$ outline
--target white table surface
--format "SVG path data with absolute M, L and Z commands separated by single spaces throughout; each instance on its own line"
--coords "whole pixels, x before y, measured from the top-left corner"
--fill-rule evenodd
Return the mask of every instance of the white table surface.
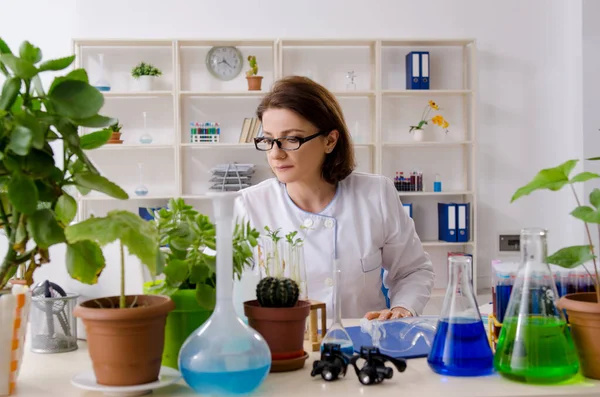
M 358 380 L 353 368 L 349 365 L 346 377 L 333 382 L 324 382 L 320 376 L 310 377 L 313 360 L 319 359 L 319 352 L 311 353 L 303 369 L 284 373 L 270 373 L 266 380 L 254 394 L 256 396 L 310 396 L 314 395 L 337 396 L 363 395 L 368 392 L 369 397 L 383 396 L 387 397 L 398 396 L 447 397 L 456 396 L 464 397 L 473 396 L 483 397 L 512 396 L 600 396 L 600 381 L 596 381 L 579 376 L 573 384 L 548 386 L 535 386 L 509 381 L 496 374 L 488 376 L 463 378 L 442 376 L 435 373 L 428 366 L 425 358 L 411 359 L 407 360 L 407 369 L 401 374 L 394 369 L 394 377 L 377 385 L 363 386 Z M 54 354 L 40 354 L 32 353 L 27 345 L 15 396 L 24 397 L 45 397 L 50 396 L 73 397 L 100 397 L 102 393 L 83 390 L 71 385 L 71 378 L 77 374 L 92 368 L 87 349 L 87 342 L 79 341 L 79 349 L 73 352 Z M 187 396 L 198 395 L 181 380 L 179 383 L 152 391 L 152 396 Z M 358 320 L 345 320 L 344 326 L 358 325 Z

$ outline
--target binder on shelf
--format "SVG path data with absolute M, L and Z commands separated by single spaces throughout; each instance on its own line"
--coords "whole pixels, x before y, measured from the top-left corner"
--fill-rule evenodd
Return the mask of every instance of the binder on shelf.
M 406 89 L 408 90 L 421 89 L 421 79 L 420 54 L 417 52 L 412 51 L 406 55 Z
M 457 242 L 468 242 L 470 238 L 470 215 L 470 203 L 462 203 L 457 205 Z
M 413 204 L 411 203 L 403 203 L 403 206 L 405 211 L 409 217 L 413 218 Z
M 430 84 L 429 52 L 420 52 L 420 64 L 421 68 L 420 79 L 420 89 L 424 89 L 429 90 Z
M 457 230 L 456 228 L 457 224 L 456 220 L 457 212 L 456 204 L 452 203 L 438 203 L 438 239 L 442 241 L 451 242 L 457 242 Z

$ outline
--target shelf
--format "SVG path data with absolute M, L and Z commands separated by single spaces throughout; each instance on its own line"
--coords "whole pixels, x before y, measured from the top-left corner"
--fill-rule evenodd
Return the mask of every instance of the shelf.
M 172 46 L 173 42 L 172 40 L 157 40 L 153 39 L 149 40 L 145 39 L 74 39 L 78 46 L 85 47 L 105 48 L 116 47 L 167 47 Z
M 183 91 L 180 93 L 182 96 L 193 97 L 246 97 L 256 98 L 261 97 L 267 93 L 264 91 L 233 91 L 227 92 L 229 91 L 215 92 L 201 92 L 187 91 Z
M 79 197 L 79 200 L 84 201 L 124 201 L 147 200 L 167 200 L 173 196 L 137 196 L 134 194 L 129 196 L 128 200 L 122 200 L 118 199 L 108 196 L 101 196 L 97 195 L 89 196 L 83 196 Z
M 435 46 L 465 46 L 474 43 L 476 39 L 435 39 L 399 39 L 398 40 L 392 39 L 386 39 L 382 40 L 381 45 L 384 46 L 426 46 L 430 47 Z
M 399 193 L 398 191 L 399 196 L 408 196 L 406 197 L 415 196 L 447 196 L 468 195 L 472 195 L 475 193 L 472 191 L 453 191 L 431 192 L 404 192 L 400 191 Z
M 148 91 L 142 92 L 138 91 L 124 92 L 101 91 L 105 98 L 147 98 L 169 96 L 174 93 L 171 91 Z
M 180 146 L 198 149 L 209 149 L 217 147 L 236 149 L 248 149 L 252 148 L 255 149 L 254 143 L 184 143 Z
M 325 46 L 348 47 L 371 46 L 375 44 L 376 40 L 352 39 L 283 39 L 280 44 L 284 47 L 318 47 Z
M 187 40 L 179 40 L 177 43 L 182 47 L 209 47 L 218 46 L 257 47 L 271 47 L 275 45 L 275 40 L 269 39 L 254 39 L 250 40 L 246 39 L 239 39 L 195 40 Z
M 448 95 L 446 96 L 455 95 L 468 95 L 474 92 L 471 90 L 383 90 L 382 93 L 383 96 L 431 96 Z
M 336 91 L 332 92 L 336 97 L 372 97 L 376 94 L 375 93 L 374 91 Z
M 437 147 L 444 146 L 453 146 L 468 145 L 472 145 L 474 141 L 425 141 L 421 142 L 411 141 L 412 142 L 392 143 L 393 142 L 382 143 L 383 147 L 422 147 L 433 146 Z
M 166 149 L 173 149 L 175 145 L 164 145 L 142 144 L 137 145 L 117 144 L 107 144 L 98 148 L 90 151 L 105 151 L 126 150 L 139 150 Z
M 456 246 L 472 246 L 476 245 L 474 241 L 466 242 L 448 242 L 439 240 L 436 240 L 432 241 L 422 241 L 423 248 L 424 247 L 437 247 Z

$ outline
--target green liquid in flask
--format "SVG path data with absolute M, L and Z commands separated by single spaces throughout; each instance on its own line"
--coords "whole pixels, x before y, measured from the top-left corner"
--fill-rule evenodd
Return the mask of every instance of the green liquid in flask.
M 530 383 L 555 383 L 566 380 L 574 376 L 579 371 L 579 363 L 570 332 L 565 320 L 552 317 L 533 316 L 529 317 L 505 317 L 498 343 L 494 360 L 495 369 L 506 377 L 513 380 Z

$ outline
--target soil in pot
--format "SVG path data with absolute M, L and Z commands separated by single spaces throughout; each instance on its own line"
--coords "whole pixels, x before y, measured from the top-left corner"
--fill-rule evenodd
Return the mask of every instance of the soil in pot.
M 581 293 L 567 294 L 560 299 L 558 305 L 560 309 L 566 309 L 568 320 L 570 324 L 572 337 L 578 353 L 581 364 L 581 371 L 584 376 L 595 379 L 600 379 L 600 304 L 598 304 L 595 292 Z
M 110 386 L 123 386 L 138 385 L 156 381 L 159 375 L 164 344 L 165 325 L 167 314 L 175 308 L 175 304 L 169 297 L 154 295 L 127 296 L 127 309 L 118 309 L 119 296 L 89 300 L 81 303 L 74 308 L 74 315 L 82 319 L 86 329 L 89 352 L 98 384 Z M 130 307 L 135 300 L 135 307 Z
M 248 324 L 263 336 L 270 348 L 274 367 L 277 360 L 288 360 L 299 359 L 300 368 L 303 366 L 306 354 L 303 348 L 306 324 L 306 320 L 310 311 L 310 302 L 299 300 L 295 307 L 279 308 L 261 307 L 257 300 L 244 302 L 244 312 L 248 319 Z

